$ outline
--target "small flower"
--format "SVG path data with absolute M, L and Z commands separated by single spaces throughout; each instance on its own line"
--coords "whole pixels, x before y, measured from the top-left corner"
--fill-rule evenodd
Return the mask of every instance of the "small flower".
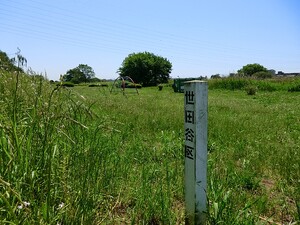
M 65 203 L 63 202 L 58 205 L 58 209 L 60 209 L 64 207 L 65 205 Z
M 24 200 L 23 205 L 26 207 L 30 206 L 30 203 L 25 201 Z
M 22 209 L 30 206 L 30 203 L 26 201 L 24 201 L 19 205 L 17 207 L 20 211 Z

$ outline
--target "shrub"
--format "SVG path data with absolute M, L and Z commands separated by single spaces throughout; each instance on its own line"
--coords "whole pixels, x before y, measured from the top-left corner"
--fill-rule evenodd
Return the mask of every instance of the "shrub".
M 300 92 L 300 84 L 296 85 L 292 87 L 291 87 L 287 90 L 290 92 Z
M 257 87 L 252 85 L 250 85 L 247 87 L 246 88 L 247 95 L 255 95 L 257 91 Z
M 257 81 L 256 83 L 258 87 L 259 90 L 264 91 L 276 91 L 278 88 L 276 84 L 269 81 Z
M 273 76 L 271 72 L 267 71 L 261 71 L 257 72 L 252 75 L 253 77 L 261 79 L 272 78 L 272 76 Z

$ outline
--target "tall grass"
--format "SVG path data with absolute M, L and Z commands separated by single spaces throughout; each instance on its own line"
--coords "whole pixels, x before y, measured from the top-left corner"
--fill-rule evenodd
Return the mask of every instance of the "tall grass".
M 61 219 L 56 217 L 58 205 L 62 203 L 66 206 L 76 199 L 69 199 L 69 195 L 78 196 L 78 189 L 73 193 L 71 180 L 77 175 L 72 167 L 74 162 L 73 158 L 92 148 L 95 142 L 86 141 L 91 135 L 96 135 L 83 124 L 93 117 L 87 108 L 80 103 L 69 91 L 56 89 L 50 86 L 40 78 L 31 78 L 23 74 L 18 75 L 2 73 L 1 78 L 2 89 L 1 93 L 1 114 L 0 127 L 1 139 L 0 143 L 1 151 L 1 190 L 1 199 L 7 205 L 1 212 L 1 218 L 6 218 L 1 222 L 10 221 L 18 224 L 23 222 L 30 224 L 34 221 L 41 223 L 52 223 Z M 73 209 L 69 218 L 78 221 L 81 217 L 83 208 L 78 211 Z M 18 88 L 12 88 L 14 84 L 18 84 Z M 76 170 L 85 164 L 76 166 Z M 86 195 L 86 191 L 82 191 L 82 195 Z M 101 137 L 97 137 L 95 141 Z
M 297 88 L 300 84 L 300 80 L 298 77 L 290 78 L 283 78 L 281 77 L 269 79 L 258 79 L 254 78 L 236 77 L 229 77 L 225 78 L 213 79 L 209 80 L 209 87 L 211 90 L 214 89 L 238 90 L 244 90 L 248 88 L 249 87 L 254 87 L 258 89 L 260 91 L 270 91 L 268 92 L 277 91 L 285 91 L 297 89 Z
M 0 223 L 21 224 L 184 224 L 184 209 L 183 170 L 184 166 L 183 143 L 183 95 L 172 91 L 171 87 L 165 87 L 161 92 L 155 88 L 144 88 L 139 90 L 139 96 L 135 92 L 123 94 L 111 94 L 108 89 L 94 87 L 78 86 L 67 88 L 52 86 L 40 77 L 20 74 L 17 88 L 15 74 L 1 72 L 0 87 Z M 246 95 L 245 91 L 234 91 L 209 89 L 209 141 L 208 224 L 250 224 L 265 223 L 269 221 L 285 223 L 299 221 L 300 188 L 299 181 L 299 136 L 299 92 L 259 92 L 255 97 Z

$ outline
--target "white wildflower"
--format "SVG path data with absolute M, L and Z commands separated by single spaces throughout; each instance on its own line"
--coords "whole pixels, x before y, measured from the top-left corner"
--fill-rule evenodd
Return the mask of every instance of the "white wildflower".
M 62 204 L 61 202 L 58 206 L 58 209 L 60 209 L 64 207 L 65 205 L 63 201 Z
M 30 203 L 25 201 L 24 200 L 23 205 L 26 207 L 30 206 Z
M 19 205 L 17 207 L 20 211 L 22 209 L 30 206 L 30 203 L 26 201 L 24 201 Z

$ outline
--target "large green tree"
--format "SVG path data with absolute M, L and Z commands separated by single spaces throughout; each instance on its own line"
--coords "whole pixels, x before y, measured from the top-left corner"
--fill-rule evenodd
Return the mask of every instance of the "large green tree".
M 85 64 L 78 64 L 80 65 L 75 68 L 71 69 L 67 71 L 67 73 L 63 76 L 63 80 L 65 81 L 69 81 L 75 83 L 90 82 L 94 77 L 95 79 L 95 73 L 93 69 L 89 66 Z
M 144 86 L 155 86 L 161 83 L 167 83 L 172 69 L 172 65 L 167 59 L 160 56 L 154 55 L 153 53 L 145 52 L 138 53 L 133 53 L 128 55 L 124 60 L 121 66 L 118 71 L 121 77 L 128 76 L 132 78 L 134 82 L 142 84 Z
M 259 64 L 255 63 L 253 64 L 248 64 L 244 66 L 239 70 L 238 71 L 238 75 L 241 76 L 250 77 L 254 74 L 258 72 L 265 72 L 269 71 L 263 66 Z

